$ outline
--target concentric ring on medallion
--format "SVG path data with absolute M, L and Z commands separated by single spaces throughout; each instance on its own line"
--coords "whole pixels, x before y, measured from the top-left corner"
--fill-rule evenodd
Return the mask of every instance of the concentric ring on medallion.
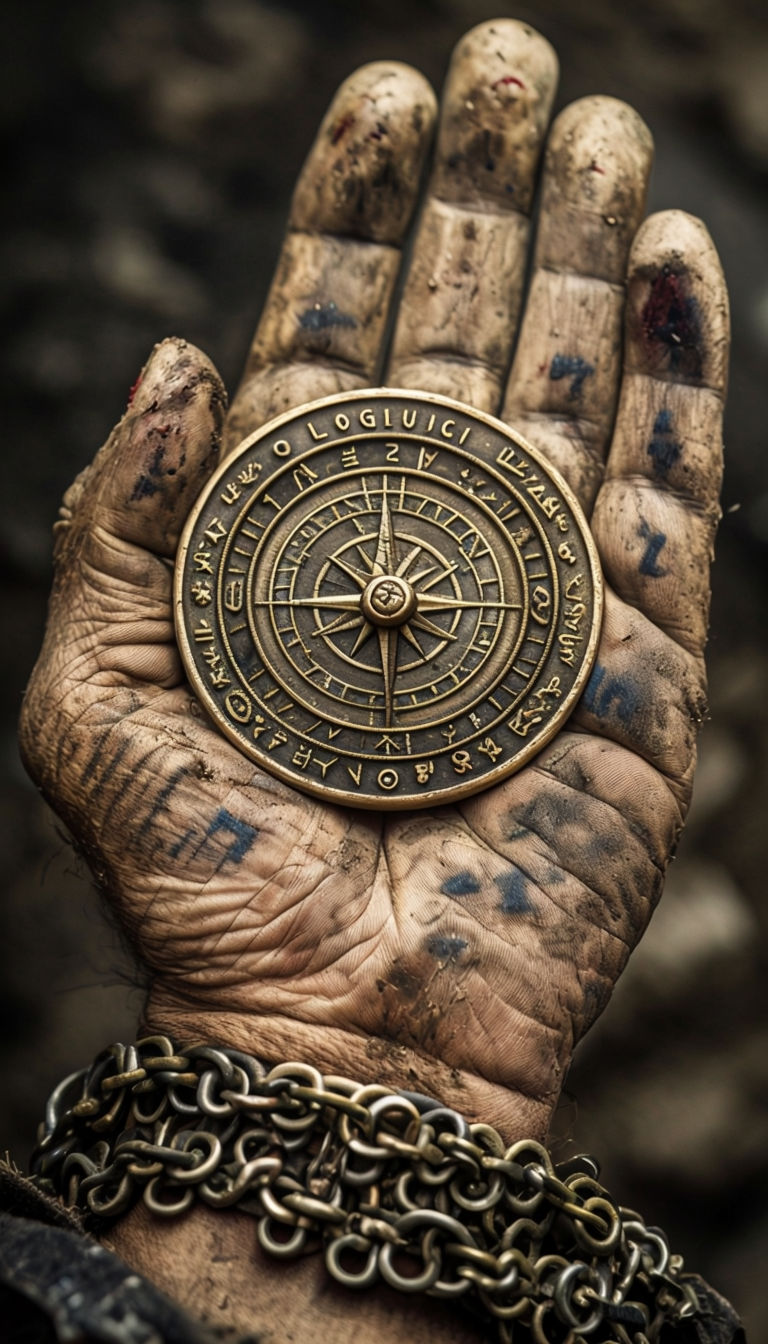
M 393 389 L 374 389 L 320 400 L 279 418 L 248 438 L 215 473 L 190 516 L 179 547 L 174 598 L 179 646 L 191 684 L 214 722 L 247 756 L 284 781 L 334 802 L 386 809 L 438 805 L 486 788 L 519 768 L 554 735 L 577 700 L 595 659 L 602 609 L 602 582 L 596 552 L 578 505 L 565 483 L 513 429 L 447 398 Z

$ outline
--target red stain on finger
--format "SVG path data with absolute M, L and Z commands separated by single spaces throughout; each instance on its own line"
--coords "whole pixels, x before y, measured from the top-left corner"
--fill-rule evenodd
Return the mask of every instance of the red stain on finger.
M 605 175 L 605 170 L 601 167 L 598 164 L 594 159 L 590 165 L 590 170 L 601 175 Z
M 699 379 L 702 373 L 701 324 L 698 302 L 690 292 L 690 280 L 686 269 L 668 264 L 653 274 L 647 298 L 640 314 L 642 339 L 650 356 L 658 363 L 660 358 L 677 375 Z
M 523 90 L 527 89 L 525 83 L 514 75 L 505 75 L 494 81 L 491 87 L 495 89 L 501 86 L 509 86 L 513 85 Z
M 355 117 L 353 113 L 348 113 L 341 117 L 334 127 L 331 134 L 331 142 L 334 146 L 339 142 L 355 123 Z
M 127 401 L 127 406 L 131 407 L 137 391 L 143 379 L 143 370 L 130 388 Z

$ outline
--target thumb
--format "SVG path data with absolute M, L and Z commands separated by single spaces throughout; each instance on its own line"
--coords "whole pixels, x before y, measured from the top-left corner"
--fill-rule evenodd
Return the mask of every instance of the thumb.
M 48 780 L 73 724 L 91 716 L 116 718 L 164 689 L 180 684 L 183 678 L 173 635 L 170 560 L 190 506 L 216 462 L 225 402 L 223 386 L 213 366 L 196 348 L 173 338 L 156 347 L 141 374 L 129 408 L 91 464 L 68 490 L 55 531 L 54 583 L 44 643 L 23 702 L 20 729 L 22 757 L 34 779 Z
M 59 522 L 54 526 L 56 571 L 65 567 L 89 530 L 95 527 L 121 541 L 166 558 L 173 556 L 187 512 L 215 465 L 226 402 L 225 390 L 213 365 L 197 348 L 173 337 L 156 346 L 136 382 L 128 409 L 90 466 L 83 471 L 64 496 Z

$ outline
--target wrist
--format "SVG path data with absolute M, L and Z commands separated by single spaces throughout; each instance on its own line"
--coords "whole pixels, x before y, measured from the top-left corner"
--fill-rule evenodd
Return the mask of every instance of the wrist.
M 536 1097 L 488 1079 L 468 1069 L 451 1065 L 411 1046 L 331 1026 L 312 1023 L 281 1014 L 254 1014 L 199 1007 L 154 986 L 148 997 L 139 1034 L 166 1034 L 179 1041 L 211 1042 L 246 1052 L 273 1064 L 296 1060 L 311 1064 L 323 1073 L 353 1078 L 363 1084 L 379 1084 L 395 1091 L 405 1090 L 424 1094 L 461 1113 L 469 1123 L 486 1123 L 496 1128 L 507 1145 L 527 1137 L 545 1143 L 559 1092 L 547 1098 Z
M 104 1245 L 175 1300 L 182 1302 L 191 1316 L 217 1329 L 234 1331 L 236 1338 L 257 1334 L 275 1344 L 287 1344 L 296 1339 L 326 1339 L 338 1344 L 424 1344 L 472 1344 L 489 1337 L 486 1328 L 449 1305 L 419 1294 L 405 1297 L 379 1281 L 364 1292 L 352 1292 L 329 1277 L 320 1251 L 282 1262 L 264 1254 L 254 1236 L 253 1218 L 234 1209 L 212 1210 L 197 1205 L 177 1220 L 160 1219 L 140 1204 L 100 1238 Z
M 424 1097 L 321 1073 L 306 1062 L 267 1067 L 253 1056 L 217 1045 L 187 1045 L 157 1036 L 103 1050 L 90 1067 L 62 1081 L 51 1096 L 31 1168 L 41 1189 L 60 1193 L 98 1227 L 124 1219 L 107 1244 L 198 1313 L 231 1329 L 250 1326 L 255 1311 L 275 1323 L 275 1344 L 314 1320 L 330 1331 L 336 1315 L 353 1327 L 333 1330 L 339 1342 L 407 1333 L 415 1341 L 440 1336 L 464 1344 L 478 1333 L 420 1300 L 412 1327 L 401 1302 L 389 1303 L 391 1287 L 406 1296 L 427 1294 L 467 1308 L 504 1334 L 509 1317 L 537 1325 L 550 1312 L 565 1326 L 581 1324 L 585 1307 L 590 1328 L 601 1326 L 600 1339 L 614 1338 L 601 1304 L 619 1303 L 629 1324 L 677 1324 L 699 1310 L 698 1298 L 658 1229 L 646 1229 L 639 1215 L 621 1208 L 598 1181 L 594 1160 L 575 1157 L 555 1168 L 547 1150 L 528 1138 L 507 1147 L 498 1133 Z M 260 1266 L 261 1253 L 303 1264 L 297 1291 L 281 1269 L 270 1268 L 234 1309 L 225 1285 L 238 1292 L 246 1264 Z M 314 1250 L 321 1247 L 325 1271 L 345 1290 L 375 1287 L 371 1310 L 350 1312 L 337 1287 L 328 1283 Z M 164 1232 L 169 1218 L 177 1229 L 155 1255 L 153 1237 Z M 219 1279 L 205 1270 L 212 1264 L 229 1265 Z M 254 1222 L 255 1234 L 238 1220 L 241 1213 Z M 143 1201 L 147 1211 L 123 1217 Z

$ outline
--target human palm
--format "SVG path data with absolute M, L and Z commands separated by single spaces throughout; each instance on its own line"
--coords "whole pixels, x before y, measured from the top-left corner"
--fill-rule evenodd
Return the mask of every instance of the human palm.
M 503 21 L 473 30 L 456 51 L 443 102 L 437 148 L 386 358 L 388 319 L 434 118 L 432 91 L 412 69 L 388 63 L 365 67 L 341 86 L 295 190 L 288 235 L 239 391 L 227 418 L 219 378 L 203 355 L 181 341 L 166 341 L 152 354 L 125 415 L 100 453 L 68 492 L 57 531 L 56 576 L 46 640 L 25 701 L 21 743 L 28 767 L 77 839 L 152 975 L 145 1022 L 181 1036 L 223 1041 L 271 1059 L 303 1058 L 324 1070 L 429 1092 L 514 1136 L 545 1133 L 575 1042 L 598 1014 L 652 911 L 690 796 L 696 727 L 703 716 L 708 567 L 716 518 L 728 311 L 717 258 L 703 226 L 677 211 L 654 216 L 639 229 L 651 152 L 648 132 L 632 110 L 612 99 L 588 98 L 562 112 L 548 139 L 531 281 L 520 321 L 535 171 L 554 94 L 557 64 L 547 43 L 522 25 Z M 349 811 L 299 794 L 256 769 L 208 723 L 186 686 L 173 635 L 171 562 L 187 512 L 218 458 L 269 418 L 313 398 L 379 383 L 448 394 L 506 419 L 543 450 L 571 483 L 590 518 L 609 588 L 596 668 L 570 722 L 524 770 L 455 807 L 382 815 Z

